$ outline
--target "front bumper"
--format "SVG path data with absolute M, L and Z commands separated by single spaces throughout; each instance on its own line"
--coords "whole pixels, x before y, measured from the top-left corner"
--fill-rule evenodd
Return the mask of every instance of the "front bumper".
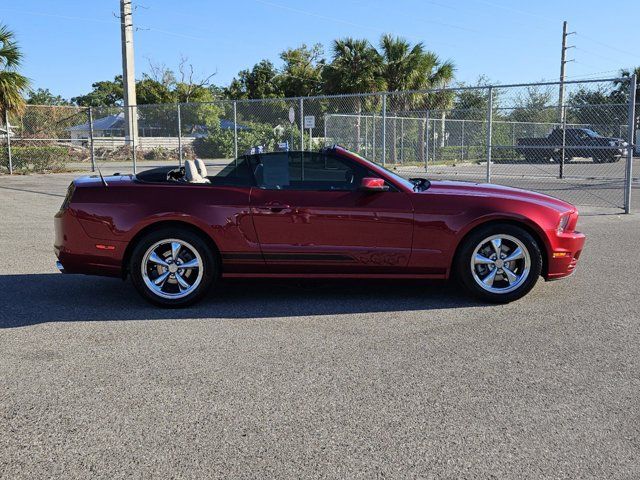
M 569 276 L 575 271 L 585 243 L 586 238 L 584 234 L 580 232 L 572 232 L 568 233 L 557 233 L 554 235 L 553 242 L 551 249 L 548 253 L 547 271 L 545 277 L 546 280 L 554 280 Z

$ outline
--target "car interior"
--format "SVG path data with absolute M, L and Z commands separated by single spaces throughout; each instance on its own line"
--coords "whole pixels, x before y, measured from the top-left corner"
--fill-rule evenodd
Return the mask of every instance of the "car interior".
M 255 185 L 264 189 L 287 190 L 344 191 L 353 191 L 359 188 L 364 177 L 378 177 L 375 173 L 360 165 L 345 161 L 336 156 L 313 152 L 279 152 L 277 153 L 261 153 L 243 156 L 233 160 L 214 174 L 210 175 L 206 165 L 201 159 L 185 160 L 182 167 L 163 167 L 141 172 L 136 176 L 136 180 L 146 183 L 174 183 L 227 186 L 240 186 Z M 391 190 L 395 191 L 394 187 L 390 186 Z

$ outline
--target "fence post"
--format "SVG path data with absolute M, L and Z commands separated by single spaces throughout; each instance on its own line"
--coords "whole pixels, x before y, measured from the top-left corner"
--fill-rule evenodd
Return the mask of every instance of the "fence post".
M 95 172 L 96 168 L 95 157 L 94 138 L 93 119 L 92 107 L 90 105 L 88 108 L 89 136 L 90 155 L 91 165 L 91 172 Z
M 386 164 L 386 93 L 383 93 L 382 96 L 382 150 L 382 165 L 385 166 Z
M 369 156 L 369 149 L 368 138 L 369 140 L 368 133 L 368 116 L 364 116 L 365 133 L 364 136 L 364 156 L 367 157 Z
M 5 121 L 6 135 L 7 149 L 8 159 L 9 175 L 13 174 L 12 154 L 11 147 L 10 134 L 10 130 L 9 117 L 8 110 L 5 110 Z
M 492 152 L 492 133 L 493 111 L 493 87 L 490 86 L 488 89 L 488 101 L 487 116 L 486 155 L 487 159 L 486 176 L 486 182 L 489 183 L 491 182 L 491 174 Z
M 628 130 L 627 165 L 626 164 L 625 178 L 625 193 L 624 210 L 627 214 L 631 212 L 631 203 L 633 164 L 633 159 L 635 147 L 635 142 L 634 144 L 636 114 L 635 112 L 636 100 L 637 77 L 635 74 L 630 77 L 629 94 L 628 119 L 627 118 Z
M 133 169 L 133 175 L 137 174 L 137 169 L 136 146 L 136 139 L 138 132 L 135 130 L 131 136 L 132 153 Z M 130 108 L 129 116 L 130 120 L 137 112 L 134 111 L 132 106 L 128 106 L 124 108 Z M 133 124 L 137 127 L 137 121 Z
M 181 129 L 182 131 L 181 116 L 181 108 L 180 103 L 177 103 L 177 117 L 178 139 L 178 144 L 179 162 L 179 166 L 182 166 L 183 160 L 182 134 Z
M 430 112 L 428 109 L 426 112 L 426 116 L 425 123 L 426 121 L 424 140 L 425 160 L 425 172 L 429 171 L 428 170 L 429 152 L 429 124 Z
M 303 98 L 300 98 L 299 102 L 300 116 L 300 133 L 301 151 L 304 151 L 304 111 Z
M 561 155 L 559 165 L 559 179 L 563 179 L 564 175 L 565 158 L 566 152 L 565 148 L 566 144 L 566 126 L 567 128 L 566 119 L 566 115 L 565 106 L 561 104 L 561 114 L 562 120 L 561 124 L 562 132 L 562 136 Z
M 233 111 L 234 133 L 234 151 L 235 159 L 239 158 L 238 157 L 238 140 L 237 119 L 237 101 L 233 100 Z
M 401 164 L 404 165 L 404 119 L 405 118 L 401 117 L 401 142 L 400 146 L 401 150 Z
M 465 149 L 464 145 L 465 135 L 465 121 L 466 120 L 462 119 L 461 124 L 461 160 L 465 161 L 464 160 L 465 156 Z
M 375 162 L 376 144 L 376 119 L 375 112 L 374 110 L 372 117 L 372 151 L 371 160 Z
M 324 134 L 323 141 L 323 146 L 327 147 L 327 116 L 326 112 L 323 116 L 323 131 L 324 129 L 323 136 Z

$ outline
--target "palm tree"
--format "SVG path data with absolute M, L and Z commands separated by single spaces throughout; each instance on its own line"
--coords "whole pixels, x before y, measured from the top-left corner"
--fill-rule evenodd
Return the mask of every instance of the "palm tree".
M 25 101 L 23 95 L 27 90 L 29 86 L 29 80 L 25 77 L 17 73 L 15 69 L 19 66 L 22 58 L 22 54 L 16 42 L 14 33 L 5 26 L 0 24 L 0 113 L 4 122 L 5 113 L 21 113 L 25 106 Z
M 451 61 L 441 61 L 436 54 L 425 49 L 424 44 L 420 42 L 412 46 L 407 40 L 387 34 L 382 36 L 380 43 L 380 52 L 382 59 L 382 76 L 387 90 L 391 92 L 409 90 L 415 90 L 432 89 L 446 87 L 453 79 L 455 67 Z M 438 109 L 442 110 L 442 131 L 445 124 L 445 110 L 450 107 L 453 97 L 450 92 L 442 91 L 428 94 L 411 94 L 391 95 L 389 104 L 392 111 L 404 111 L 417 108 Z M 395 121 L 394 123 L 394 140 L 391 144 L 391 158 L 395 160 Z M 423 125 L 421 125 L 420 139 L 423 137 Z M 445 138 L 442 132 L 441 141 Z
M 384 83 L 381 77 L 381 57 L 369 41 L 349 38 L 335 40 L 332 47 L 332 60 L 323 71 L 325 86 L 328 93 L 366 93 L 378 91 L 383 87 Z M 358 96 L 355 99 L 355 108 L 357 115 L 354 143 L 355 150 L 360 151 L 360 118 L 362 111 L 362 98 Z

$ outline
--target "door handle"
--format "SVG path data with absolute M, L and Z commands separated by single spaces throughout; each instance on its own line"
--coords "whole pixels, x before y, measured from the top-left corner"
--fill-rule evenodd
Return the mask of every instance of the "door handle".
M 279 213 L 285 210 L 290 210 L 290 206 L 286 204 L 274 203 L 270 203 L 263 206 L 257 206 L 256 208 L 260 210 L 264 210 L 273 212 L 274 213 Z

